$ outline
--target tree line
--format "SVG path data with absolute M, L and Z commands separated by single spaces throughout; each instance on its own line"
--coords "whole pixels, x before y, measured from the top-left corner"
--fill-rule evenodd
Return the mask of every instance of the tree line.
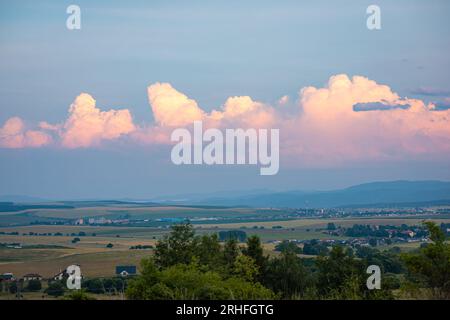
M 445 240 L 445 235 L 439 227 L 432 223 L 425 223 L 431 242 L 417 250 L 406 254 L 393 251 L 382 251 L 371 248 L 363 248 L 357 251 L 338 245 L 333 247 L 325 254 L 320 254 L 315 258 L 301 258 L 295 246 L 287 244 L 279 248 L 280 254 L 272 257 L 265 254 L 259 237 L 253 236 L 247 237 L 245 245 L 240 247 L 235 237 L 230 237 L 222 244 L 217 234 L 196 235 L 193 226 L 189 223 L 174 225 L 170 233 L 157 242 L 153 256 L 143 259 L 141 266 L 141 274 L 128 282 L 126 294 L 129 299 L 314 299 L 394 299 L 406 289 L 408 294 L 420 294 L 435 298 L 450 298 L 450 246 Z M 380 290 L 369 290 L 365 284 L 369 275 L 365 272 L 370 264 L 378 264 L 382 271 L 382 285 Z

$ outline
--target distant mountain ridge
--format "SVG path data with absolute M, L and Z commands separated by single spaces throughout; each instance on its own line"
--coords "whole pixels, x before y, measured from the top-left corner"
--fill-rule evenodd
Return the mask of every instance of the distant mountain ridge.
M 353 186 L 343 189 L 327 191 L 296 191 L 278 192 L 270 194 L 250 195 L 244 195 L 240 197 L 222 197 L 208 198 L 197 200 L 203 204 L 212 205 L 219 205 L 263 207 L 280 207 L 323 208 L 353 206 L 362 205 L 376 205 L 388 204 L 392 205 L 404 203 L 413 204 L 423 202 L 448 202 L 450 205 L 450 182 L 438 181 L 403 181 L 375 182 L 367 183 Z
M 232 191 L 216 192 L 208 194 L 199 194 L 177 195 L 145 200 L 124 199 L 120 200 L 94 200 L 52 201 L 56 204 L 74 206 L 85 206 L 91 202 L 96 205 L 119 204 L 130 204 L 150 206 L 165 205 L 225 206 L 232 207 L 244 206 L 249 207 L 268 207 L 319 208 L 370 206 L 403 206 L 408 207 L 426 205 L 438 205 L 450 204 L 450 182 L 430 180 L 426 181 L 414 181 L 398 180 L 400 181 L 373 182 L 361 184 L 342 189 L 323 191 L 294 191 L 276 192 L 264 189 L 244 191 Z M 31 203 L 43 203 L 48 201 L 41 199 L 24 196 L 0 196 L 0 202 Z
M 6 202 L 23 203 L 27 203 L 31 202 L 36 203 L 44 202 L 48 202 L 50 200 L 40 198 L 22 195 L 0 195 L 0 202 Z

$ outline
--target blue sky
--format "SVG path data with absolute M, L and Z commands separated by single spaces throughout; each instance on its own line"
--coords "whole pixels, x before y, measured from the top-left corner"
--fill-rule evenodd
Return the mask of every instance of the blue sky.
M 449 1 L 222 1 L 74 1 L 0 1 L 0 125 L 15 115 L 33 124 L 44 120 L 54 124 L 65 120 L 70 103 L 83 91 L 94 96 L 100 108 L 129 109 L 136 124 L 153 122 L 153 115 L 147 99 L 147 87 L 154 82 L 167 82 L 197 102 L 206 112 L 218 108 L 231 96 L 250 96 L 255 100 L 273 104 L 285 94 L 295 100 L 301 88 L 307 86 L 322 87 L 334 74 L 360 75 L 387 85 L 401 96 L 421 99 L 425 102 L 443 100 L 450 89 Z M 377 163 L 361 162 L 351 167 L 301 168 L 286 166 L 276 177 L 259 177 L 256 168 L 212 168 L 174 167 L 169 161 L 169 147 L 137 148 L 127 145 L 119 148 L 111 148 L 62 150 L 58 148 L 36 149 L 0 149 L 0 194 L 23 194 L 49 198 L 128 197 L 142 198 L 165 194 L 264 188 L 281 190 L 290 189 L 328 189 L 374 180 L 415 179 L 450 179 L 450 170 L 446 159 L 409 161 Z M 71 31 L 65 28 L 66 9 L 72 3 L 81 7 L 82 29 Z M 366 28 L 366 9 L 372 3 L 381 7 L 382 30 L 370 31 Z M 420 87 L 440 94 L 420 94 Z

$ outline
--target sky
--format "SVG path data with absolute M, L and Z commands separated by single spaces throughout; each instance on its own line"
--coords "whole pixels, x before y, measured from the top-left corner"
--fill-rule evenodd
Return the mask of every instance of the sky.
M 148 199 L 165 195 L 236 190 L 268 189 L 275 190 L 327 190 L 371 181 L 394 180 L 450 180 L 450 26 L 448 1 L 222 1 L 54 1 L 22 1 L 0 0 L 0 195 L 18 194 L 53 199 L 118 198 Z M 189 126 L 197 119 L 210 128 L 278 128 L 280 132 L 280 171 L 274 176 L 260 176 L 258 167 L 250 165 L 174 165 L 171 161 L 170 133 L 176 128 Z M 73 3 L 81 8 L 81 30 L 68 30 L 66 8 Z M 377 4 L 381 11 L 381 30 L 369 30 L 366 25 L 368 5 Z

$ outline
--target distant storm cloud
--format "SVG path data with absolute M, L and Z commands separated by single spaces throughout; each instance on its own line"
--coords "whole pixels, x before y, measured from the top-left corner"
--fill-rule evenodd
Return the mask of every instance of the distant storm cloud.
M 125 137 L 138 145 L 169 144 L 172 128 L 188 126 L 197 120 L 203 121 L 205 127 L 228 128 L 232 127 L 251 128 L 280 128 L 281 157 L 296 165 L 310 165 L 328 166 L 370 160 L 409 159 L 413 157 L 450 157 L 450 110 L 441 110 L 432 103 L 427 104 L 418 99 L 402 98 L 389 87 L 362 76 L 350 77 L 344 74 L 331 76 L 324 87 L 305 87 L 298 91 L 295 114 L 284 114 L 285 105 L 294 105 L 287 96 L 283 96 L 274 106 L 255 100 L 248 96 L 228 97 L 222 106 L 209 112 L 201 108 L 196 101 L 176 89 L 170 83 L 154 83 L 147 88 L 148 99 L 156 122 L 139 125 L 134 124 L 131 113 L 128 109 L 101 111 L 96 105 L 94 98 L 86 93 L 80 94 L 70 106 L 67 120 L 56 125 L 42 121 L 36 130 L 25 129 L 23 122 L 18 118 L 10 118 L 0 130 L 0 147 L 8 148 L 40 147 L 51 144 L 65 148 L 97 147 L 106 141 L 112 141 Z

